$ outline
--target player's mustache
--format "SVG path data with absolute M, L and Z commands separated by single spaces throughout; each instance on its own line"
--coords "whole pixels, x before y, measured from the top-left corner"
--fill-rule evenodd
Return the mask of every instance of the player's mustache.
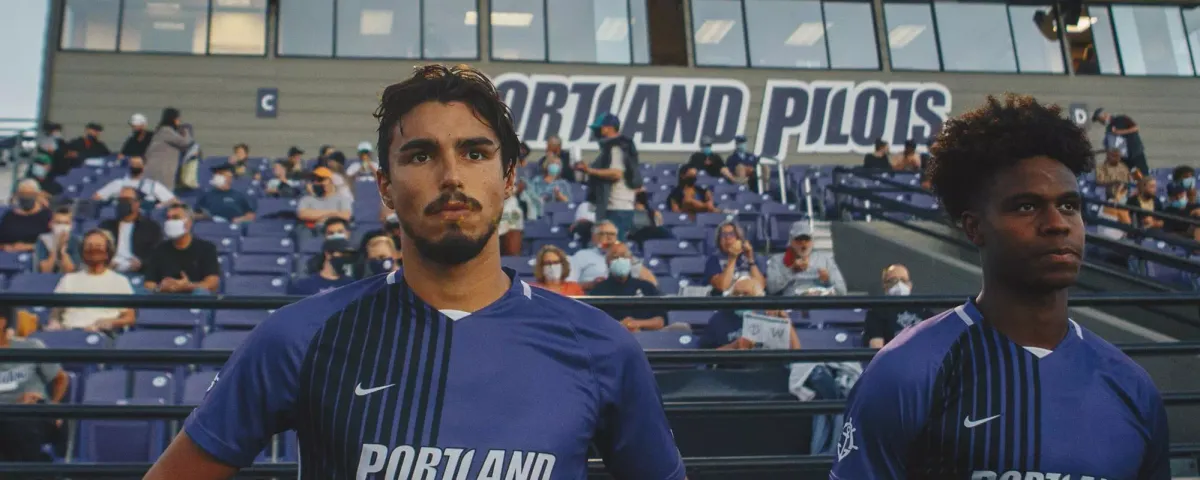
M 443 211 L 449 203 L 458 203 L 464 205 L 472 212 L 479 212 L 482 208 L 481 203 L 477 200 L 468 196 L 460 191 L 446 192 L 442 194 L 427 206 L 424 210 L 424 215 L 434 215 Z

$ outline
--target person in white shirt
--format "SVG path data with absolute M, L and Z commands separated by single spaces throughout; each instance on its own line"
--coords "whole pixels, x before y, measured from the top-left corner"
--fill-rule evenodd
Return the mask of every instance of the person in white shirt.
M 375 173 L 378 169 L 378 162 L 372 158 L 373 148 L 370 142 L 364 141 L 359 144 L 357 148 L 358 159 L 346 167 L 345 175 L 349 179 L 356 179 L 362 177 L 374 178 Z
M 82 270 L 64 275 L 56 286 L 54 293 L 71 294 L 110 294 L 133 295 L 134 291 L 128 278 L 110 269 L 109 265 L 116 252 L 115 241 L 109 233 L 103 230 L 95 229 L 84 234 L 82 259 L 86 267 Z M 94 308 L 67 307 L 53 309 L 47 330 L 74 329 L 81 329 L 89 331 L 109 331 L 118 329 L 134 324 L 135 316 L 133 309 L 104 307 Z
M 174 202 L 176 198 L 169 187 L 153 179 L 144 177 L 144 159 L 140 157 L 129 157 L 129 173 L 126 177 L 109 182 L 94 194 L 93 199 L 100 201 L 110 201 L 117 197 L 123 187 L 132 187 L 138 192 L 144 203 L 158 207 L 162 207 Z

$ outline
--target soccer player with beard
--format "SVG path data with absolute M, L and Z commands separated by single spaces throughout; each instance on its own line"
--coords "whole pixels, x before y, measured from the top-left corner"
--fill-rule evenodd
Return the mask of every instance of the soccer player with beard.
M 275 434 L 292 429 L 298 433 L 301 479 L 585 479 L 589 447 L 594 444 L 609 470 L 617 479 L 674 480 L 684 478 L 684 468 L 663 412 L 657 386 L 643 351 L 629 333 L 603 312 L 557 294 L 533 288 L 501 266 L 497 228 L 505 198 L 513 194 L 519 144 L 510 114 L 487 77 L 470 67 L 419 66 L 412 77 L 385 90 L 378 109 L 380 169 L 376 177 L 383 202 L 399 216 L 406 253 L 401 271 L 378 275 L 280 309 L 258 327 L 227 362 L 182 431 L 145 478 L 152 479 L 226 479 L 253 462 Z
M 1120 479 L 1165 480 L 1170 478 L 1167 417 L 1160 394 L 1145 371 L 1115 347 L 1068 318 L 1068 290 L 1079 276 L 1085 235 L 1077 177 L 1093 168 L 1092 149 L 1083 131 L 1062 115 L 1058 107 L 1039 104 L 1032 97 L 1009 95 L 1002 100 L 990 96 L 986 104 L 946 123 L 933 150 L 931 181 L 946 210 L 981 253 L 983 290 L 964 304 L 904 330 L 873 359 L 848 397 L 845 423 L 830 478 L 837 480 L 882 479 L 1044 480 L 1061 479 Z

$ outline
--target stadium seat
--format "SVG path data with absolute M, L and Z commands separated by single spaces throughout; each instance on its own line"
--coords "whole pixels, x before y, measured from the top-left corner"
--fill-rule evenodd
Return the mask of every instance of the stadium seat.
M 795 329 L 802 348 L 807 349 L 841 349 L 854 348 L 858 347 L 861 342 L 861 336 L 853 333 L 849 330 L 836 329 Z
M 128 397 L 128 390 L 129 372 L 123 369 L 114 369 L 94 372 L 84 377 L 83 391 L 81 398 L 84 403 L 105 402 L 114 402 Z
M 217 310 L 214 314 L 214 326 L 219 329 L 240 329 L 253 328 L 266 319 L 273 310 Z
M 265 296 L 286 295 L 288 281 L 286 277 L 279 277 L 267 275 L 232 275 L 223 282 L 224 286 L 224 292 L 228 293 L 235 292 L 239 295 L 258 296 Z
M 648 268 L 658 277 L 670 275 L 670 266 L 667 259 L 661 258 L 650 257 L 644 259 L 643 267 Z
M 707 258 L 702 256 L 682 256 L 669 258 L 671 274 L 678 278 L 697 278 L 702 277 L 705 272 L 707 262 Z
M 57 285 L 63 274 L 53 273 L 20 273 L 13 276 L 10 280 L 8 291 L 12 293 L 52 293 Z
M 160 420 L 84 420 L 79 422 L 78 460 L 89 462 L 135 462 L 142 463 L 153 462 L 163 452 L 167 439 L 167 422 Z M 161 405 L 166 402 L 156 399 L 149 400 L 135 399 L 121 399 L 113 402 L 94 402 L 104 404 L 141 405 Z
M 635 332 L 634 337 L 645 350 L 665 350 L 694 349 L 698 348 L 698 339 L 696 335 L 686 331 L 651 331 Z
M 532 255 L 536 255 L 544 245 L 554 245 L 563 250 L 568 256 L 573 254 L 580 249 L 580 243 L 576 241 L 567 239 L 543 239 L 532 242 L 530 253 Z
M 180 405 L 198 405 L 203 399 L 205 394 L 218 373 L 215 371 L 204 371 L 193 373 L 187 376 L 179 401 Z
M 252 254 L 244 254 L 233 257 L 232 274 L 245 275 L 255 275 L 253 274 L 279 276 L 290 275 L 293 271 L 292 259 L 290 255 Z
M 294 222 L 276 219 L 258 219 L 246 225 L 246 235 L 253 237 L 267 237 L 280 238 L 290 236 L 295 226 Z
M 501 258 L 502 266 L 513 269 L 518 275 L 525 276 L 532 276 L 533 272 L 533 264 L 535 260 L 534 258 L 525 256 L 505 256 Z
M 257 201 L 257 206 L 255 210 L 257 216 L 264 219 L 274 217 L 293 215 L 298 205 L 298 201 L 294 199 L 278 198 L 262 198 Z
M 546 239 L 565 239 L 568 235 L 567 229 L 560 226 L 551 224 L 548 222 L 531 222 L 524 225 L 523 235 L 523 239 L 527 241 Z
M 297 242 L 299 253 L 309 255 L 321 253 L 325 239 L 324 237 L 301 234 Z M 354 245 L 358 245 L 356 242 Z
M 240 237 L 231 236 L 212 239 L 207 239 L 215 245 L 219 254 L 230 254 L 238 252 L 239 241 Z
M 173 403 L 176 396 L 174 388 L 172 375 L 170 373 L 149 371 L 137 371 L 133 373 L 131 388 L 131 398 L 142 400 L 158 400 L 160 399 L 169 404 Z
M 676 213 L 668 211 L 662 211 L 663 222 L 663 226 L 667 227 L 684 226 L 692 226 L 696 225 L 695 221 L 686 213 Z
M 116 339 L 115 348 L 120 349 L 186 349 L 195 348 L 195 337 L 190 333 L 165 330 L 134 330 L 120 335 Z
M 658 278 L 658 288 L 661 294 L 665 296 L 669 296 L 678 295 L 680 287 L 680 280 L 672 276 L 663 276 Z
M 698 244 L 705 244 L 715 236 L 714 230 L 710 228 L 705 228 L 692 225 L 675 226 L 669 230 L 676 239 L 689 241 Z
M 691 310 L 687 311 L 672 311 L 668 312 L 667 319 L 668 324 L 686 323 L 694 327 L 698 326 L 707 325 L 710 318 L 715 314 L 715 310 Z
M 643 255 L 647 257 L 664 258 L 669 258 L 679 256 L 683 256 L 696 255 L 700 254 L 698 246 L 694 243 L 686 240 L 664 239 L 654 239 L 645 241 Z
M 74 349 L 97 348 L 99 349 L 108 348 L 110 342 L 107 336 L 98 333 L 79 330 L 44 331 L 40 330 L 31 334 L 31 337 L 42 341 L 47 348 L 56 349 Z
M 135 324 L 137 328 L 167 328 L 197 330 L 204 325 L 202 317 L 203 311 L 199 309 L 142 309 L 137 312 L 137 316 Z
M 237 348 L 250 335 L 250 331 L 244 330 L 230 330 L 224 331 L 212 332 L 201 341 L 201 349 L 228 350 L 232 350 Z
M 8 274 L 26 271 L 30 269 L 32 261 L 32 254 L 24 252 L 0 252 L 0 271 Z
M 824 327 L 830 326 L 843 327 L 853 327 L 862 328 L 865 322 L 866 310 L 862 309 L 822 309 L 820 310 L 798 311 L 793 311 L 792 316 L 794 322 L 801 323 L 809 323 Z
M 715 229 L 715 227 L 732 219 L 727 213 L 708 212 L 706 213 L 701 213 L 697 215 L 695 224 L 700 227 L 705 228 Z
M 239 224 L 204 221 L 202 222 L 196 222 L 192 228 L 192 233 L 196 236 L 203 239 L 211 241 L 215 241 L 216 239 L 242 236 Z
M 255 237 L 246 237 L 241 239 L 239 249 L 240 253 L 259 254 L 274 254 L 279 255 L 295 253 L 295 242 L 289 238 Z

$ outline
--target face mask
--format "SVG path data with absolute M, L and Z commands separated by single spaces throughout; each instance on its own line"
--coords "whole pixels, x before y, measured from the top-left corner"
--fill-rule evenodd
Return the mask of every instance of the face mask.
M 697 180 L 696 177 L 692 176 L 687 176 L 682 179 L 682 184 L 685 186 L 691 186 L 695 185 Z
M 906 296 L 910 295 L 911 291 L 911 287 L 906 283 L 902 282 L 898 282 L 887 290 L 887 295 L 892 296 Z
M 1181 199 L 1172 200 L 1169 205 L 1174 208 L 1179 209 L 1186 207 L 1187 203 L 1186 197 Z
M 163 232 L 166 237 L 173 240 L 181 237 L 186 234 L 186 226 L 184 220 L 180 219 L 171 219 L 164 222 L 163 228 Z
M 330 265 L 337 275 L 338 274 L 340 276 L 345 274 L 346 267 L 347 263 L 347 259 L 344 257 L 334 257 L 330 259 Z
M 549 281 L 559 281 L 562 277 L 563 269 L 561 264 L 553 264 L 551 265 L 545 265 L 543 268 L 543 276 Z
M 612 276 L 624 278 L 630 275 L 632 268 L 632 263 L 630 258 L 618 258 L 613 260 L 612 260 L 609 266 L 609 271 Z
M 368 262 L 367 266 L 370 273 L 375 274 L 383 273 L 392 271 L 395 265 L 394 259 L 388 258 L 383 258 L 381 259 L 373 259 Z
M 557 164 L 552 164 L 547 166 L 547 173 L 552 176 L 558 176 L 561 171 L 561 165 Z
M 345 232 L 337 232 L 326 236 L 326 240 L 334 240 L 338 239 L 345 240 L 348 238 Z
M 320 197 L 324 197 L 326 194 L 326 187 L 323 185 L 313 185 L 312 188 L 314 195 Z
M 1186 189 L 1191 189 L 1195 187 L 1195 177 L 1188 177 L 1180 181 L 1181 185 Z
M 221 175 L 215 175 L 210 181 L 210 185 L 215 188 L 224 188 L 227 184 L 228 180 L 225 176 Z
M 746 151 L 746 147 L 744 143 L 740 143 L 736 145 L 736 150 L 740 153 L 745 153 Z
M 31 172 L 33 176 L 40 178 L 44 178 L 48 174 L 48 170 L 46 166 L 38 164 L 40 165 L 33 165 L 31 168 Z
M 130 175 L 135 177 L 140 175 L 144 172 L 144 168 L 142 167 L 131 167 L 130 170 Z
M 22 210 L 32 210 L 35 208 L 37 200 L 36 198 L 28 197 L 19 197 L 17 201 L 18 207 Z
M 68 224 L 54 224 L 52 227 L 52 231 L 55 236 L 67 234 L 71 232 L 72 227 Z
M 705 155 L 712 155 L 713 151 L 711 147 L 704 147 L 703 146 L 702 151 Z

